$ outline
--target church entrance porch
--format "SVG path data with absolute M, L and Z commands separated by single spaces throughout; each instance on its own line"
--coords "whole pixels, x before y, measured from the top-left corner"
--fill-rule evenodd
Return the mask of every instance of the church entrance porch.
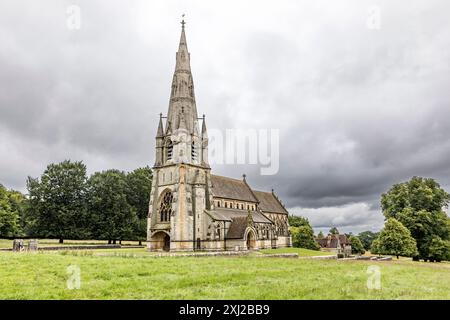
M 249 230 L 247 233 L 246 238 L 246 244 L 247 250 L 252 250 L 257 249 L 256 246 L 256 236 L 253 230 Z
M 170 236 L 167 232 L 163 231 L 158 231 L 153 234 L 149 243 L 150 243 L 149 249 L 152 251 L 170 251 Z

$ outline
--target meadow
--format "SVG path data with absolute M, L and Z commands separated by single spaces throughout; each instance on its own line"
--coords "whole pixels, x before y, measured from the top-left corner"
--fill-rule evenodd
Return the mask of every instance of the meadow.
M 340 261 L 333 259 L 312 259 L 278 258 L 265 256 L 264 251 L 247 256 L 231 257 L 157 257 L 141 248 L 125 249 L 46 252 L 30 253 L 0 252 L 0 299 L 450 299 L 450 263 L 435 263 L 413 262 L 408 259 L 381 262 L 365 261 Z M 68 282 L 73 274 L 73 266 L 80 269 L 80 289 L 68 289 Z M 373 275 L 374 268 L 380 270 L 381 289 L 369 289 L 367 283 Z M 308 252 L 303 249 L 289 249 L 290 253 L 297 250 L 300 256 L 307 256 L 317 252 Z M 279 251 L 270 250 L 265 253 L 275 253 Z

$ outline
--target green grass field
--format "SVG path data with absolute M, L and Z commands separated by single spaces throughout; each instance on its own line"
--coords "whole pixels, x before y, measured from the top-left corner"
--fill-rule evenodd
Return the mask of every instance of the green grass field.
M 59 246 L 82 245 L 97 245 L 101 244 L 104 245 L 108 244 L 108 240 L 64 240 L 64 244 L 60 244 L 58 239 L 39 239 L 38 244 L 39 242 L 39 247 L 52 246 Z M 5 239 L 0 239 L 0 248 L 12 248 L 13 244 L 13 240 Z M 138 241 L 122 241 L 122 245 L 138 245 Z M 25 239 L 23 244 L 27 245 L 29 240 Z
M 0 252 L 0 299 L 450 299 L 450 263 L 427 263 L 404 260 L 387 262 L 321 260 L 264 257 L 264 255 L 243 257 L 153 257 L 142 249 L 120 249 L 111 250 L 71 252 L 25 253 Z M 369 266 L 378 266 L 381 272 L 381 290 L 369 290 L 366 285 L 369 275 L 367 271 Z M 70 275 L 66 268 L 72 265 L 79 266 L 81 273 L 81 287 L 77 290 L 69 290 L 66 285 Z M 124 254 L 125 250 L 136 255 L 132 256 L 101 256 L 102 253 Z
M 278 249 L 266 249 L 260 250 L 261 253 L 266 254 L 270 254 L 291 253 L 298 253 L 299 257 L 323 256 L 326 255 L 335 255 L 334 253 L 319 251 L 311 250 L 300 248 L 282 248 Z

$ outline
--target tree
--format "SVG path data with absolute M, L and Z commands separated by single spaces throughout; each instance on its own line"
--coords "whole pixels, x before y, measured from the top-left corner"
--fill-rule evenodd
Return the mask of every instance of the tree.
M 413 256 L 417 254 L 417 249 L 416 242 L 412 236 L 409 230 L 402 224 L 394 218 L 389 218 L 386 222 L 384 228 L 380 233 L 377 239 L 374 240 L 371 249 L 372 253 L 380 254 L 395 255 L 398 259 L 400 255 L 409 257 Z
M 381 203 L 383 212 L 386 218 L 395 218 L 408 228 L 417 243 L 418 249 L 418 253 L 414 260 L 422 259 L 427 260 L 433 257 L 429 249 L 433 240 L 436 236 L 445 241 L 450 240 L 450 219 L 442 208 L 447 208 L 450 200 L 450 195 L 434 180 L 429 178 L 413 177 L 410 181 L 394 185 L 388 192 L 382 195 Z
M 324 235 L 322 231 L 320 231 L 317 236 L 318 239 L 323 239 L 324 237 Z
M 147 221 L 148 212 L 151 188 L 152 184 L 152 171 L 148 166 L 146 167 L 136 169 L 126 175 L 127 186 L 127 201 L 134 209 L 137 215 L 135 226 L 134 224 L 133 238 L 140 241 L 139 243 L 146 239 Z
M 429 259 L 431 262 L 435 261 L 439 262 L 443 260 L 450 260 L 450 241 L 442 240 L 440 237 L 436 236 L 432 238 L 432 239 L 429 246 Z
M 292 237 L 293 246 L 303 248 L 314 250 L 319 250 L 320 248 L 314 237 L 314 232 L 310 224 L 308 219 L 302 217 L 296 216 L 290 216 L 289 219 L 290 226 L 290 230 Z
M 133 237 L 134 228 L 137 221 L 137 217 L 135 209 L 127 202 L 127 190 L 128 186 L 125 173 L 117 170 L 109 170 L 101 172 L 97 172 L 90 177 L 88 183 L 88 198 L 89 208 L 92 218 L 92 232 L 97 239 L 106 239 L 111 243 L 112 241 L 129 239 Z
M 311 227 L 308 219 L 300 216 L 291 215 L 290 214 L 288 218 L 289 224 L 292 227 L 308 226 Z
M 13 236 L 17 234 L 19 230 L 19 215 L 17 211 L 11 205 L 9 198 L 9 193 L 4 186 L 0 184 L 0 237 L 9 237 Z
M 330 234 L 335 235 L 339 234 L 339 230 L 335 227 L 332 227 L 329 231 Z
M 27 215 L 27 207 L 28 203 L 25 195 L 18 191 L 12 190 L 8 190 L 8 198 L 11 208 L 13 212 L 17 212 L 18 218 L 18 229 L 15 235 L 18 236 L 23 236 L 28 234 L 29 228 L 29 218 Z
M 350 244 L 351 242 L 352 253 L 355 254 L 364 254 L 365 252 L 365 251 L 364 247 L 360 239 L 356 236 L 351 235 L 349 238 Z
M 27 186 L 30 200 L 29 213 L 33 227 L 32 233 L 41 237 L 58 238 L 60 243 L 66 238 L 79 239 L 88 237 L 87 228 L 88 219 L 86 201 L 86 166 L 81 162 L 73 162 L 66 160 L 58 164 L 49 164 L 39 180 L 28 177 Z
M 365 250 L 370 250 L 372 243 L 377 237 L 379 234 L 380 233 L 375 233 L 371 231 L 365 231 L 360 233 L 359 233 L 357 237 L 358 237 L 362 244 Z

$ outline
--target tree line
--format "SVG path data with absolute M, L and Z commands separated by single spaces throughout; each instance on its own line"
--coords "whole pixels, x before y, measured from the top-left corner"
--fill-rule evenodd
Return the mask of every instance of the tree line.
M 113 169 L 95 173 L 88 177 L 86 166 L 81 162 L 72 162 L 67 160 L 60 163 L 48 165 L 45 170 L 39 178 L 28 177 L 27 182 L 28 195 L 24 196 L 20 192 L 7 190 L 1 185 L 0 190 L 0 236 L 5 237 L 24 236 L 42 238 L 57 238 L 61 244 L 66 239 L 89 239 L 106 240 L 110 243 L 123 240 L 131 240 L 144 241 L 146 237 L 146 222 L 152 179 L 152 172 L 149 167 L 139 168 L 131 172 L 125 172 Z
M 352 246 L 352 253 L 362 254 L 366 251 L 377 254 L 411 257 L 415 260 L 436 261 L 450 260 L 450 219 L 445 210 L 449 206 L 450 196 L 433 178 L 414 177 L 409 181 L 393 185 L 388 191 L 381 196 L 381 209 L 386 221 L 384 227 L 380 232 L 364 231 L 357 235 L 347 234 Z M 314 240 L 313 230 L 307 219 L 296 216 L 290 216 L 289 221 L 294 246 L 310 249 L 318 250 L 317 244 Z M 334 227 L 329 230 L 329 234 L 339 234 L 338 228 Z M 324 233 L 320 232 L 316 238 L 324 238 Z
M 450 260 L 450 218 L 444 210 L 449 207 L 450 195 L 436 181 L 430 178 L 414 177 L 409 181 L 397 184 L 381 196 L 381 207 L 386 220 L 385 226 L 373 243 L 371 250 L 374 253 L 413 257 L 413 260 L 435 261 Z

